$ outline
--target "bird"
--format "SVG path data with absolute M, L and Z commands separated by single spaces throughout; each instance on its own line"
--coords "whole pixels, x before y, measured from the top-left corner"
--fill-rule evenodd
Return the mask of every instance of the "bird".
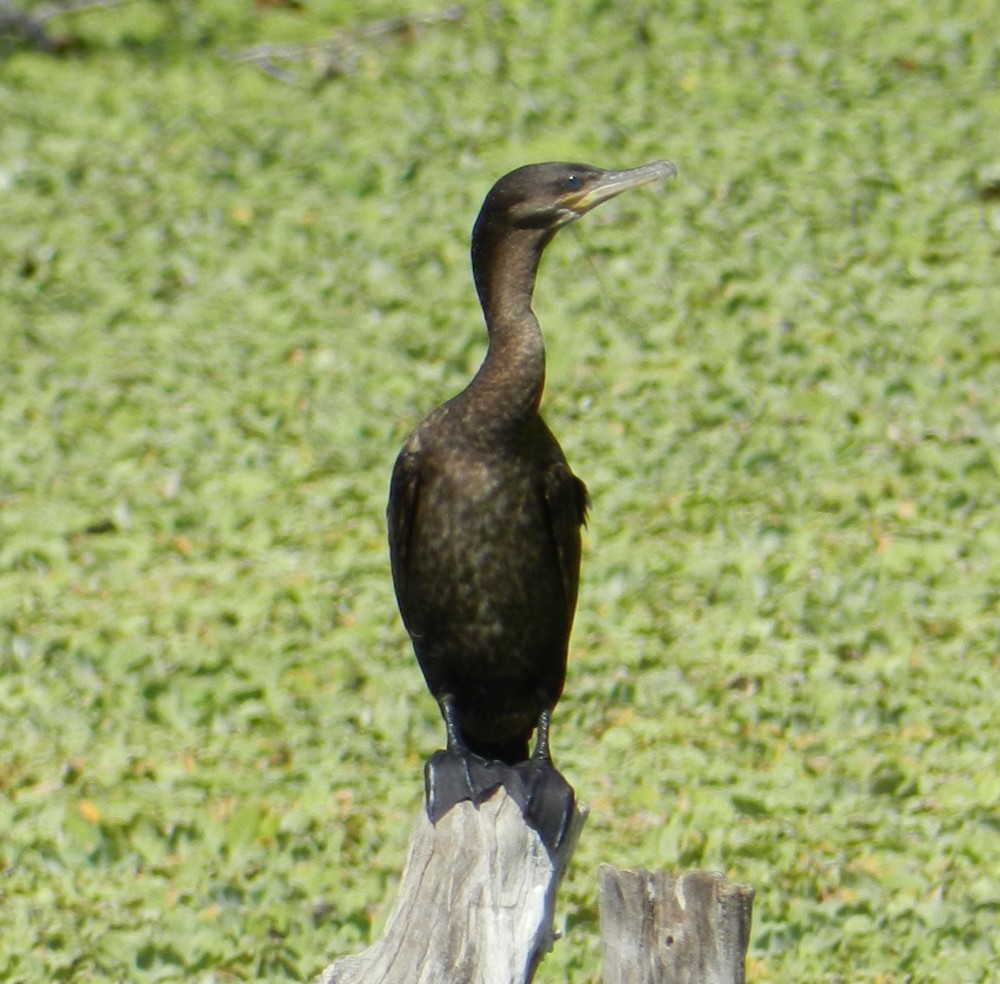
M 673 163 L 661 161 L 626 170 L 607 170 L 579 163 L 554 162 L 524 165 L 499 178 L 487 194 L 472 230 L 471 253 L 473 279 L 488 331 L 488 350 L 479 370 L 463 390 L 427 415 L 406 440 L 393 468 L 387 511 L 390 562 L 398 606 L 428 688 L 438 703 L 445 725 L 448 748 L 428 765 L 428 811 L 434 820 L 463 798 L 478 799 L 526 762 L 533 777 L 551 773 L 550 718 L 564 688 L 570 634 L 577 601 L 581 555 L 581 530 L 587 518 L 588 494 L 539 412 L 545 379 L 545 350 L 532 300 L 540 258 L 558 230 L 618 194 L 677 173 Z M 537 731 L 534 753 L 529 752 L 531 736 Z

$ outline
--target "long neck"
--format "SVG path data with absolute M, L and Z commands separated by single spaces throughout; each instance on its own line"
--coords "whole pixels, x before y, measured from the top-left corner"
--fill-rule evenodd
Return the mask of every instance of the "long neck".
M 489 347 L 485 360 L 466 391 L 467 397 L 483 424 L 491 429 L 516 426 L 530 419 L 537 410 L 543 392 L 545 373 L 545 353 L 540 327 L 530 306 L 540 257 L 551 235 L 543 230 L 505 227 L 496 229 L 481 220 L 474 229 L 472 254 L 473 272 L 489 335 Z

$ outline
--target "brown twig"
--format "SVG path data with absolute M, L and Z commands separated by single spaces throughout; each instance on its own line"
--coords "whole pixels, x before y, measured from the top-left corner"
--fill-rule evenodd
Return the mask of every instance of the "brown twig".
M 12 0 L 0 0 L 0 35 L 23 41 L 40 51 L 53 53 L 66 47 L 65 39 L 53 37 L 46 29 L 45 25 L 54 18 L 81 13 L 95 9 L 103 9 L 120 6 L 126 0 L 58 0 L 41 5 L 28 13 L 15 7 Z
M 354 71 L 367 41 L 376 43 L 397 38 L 412 39 L 424 28 L 461 20 L 465 14 L 465 7 L 456 5 L 433 13 L 382 19 L 335 32 L 333 36 L 324 41 L 279 45 L 264 43 L 227 56 L 236 62 L 251 64 L 281 81 L 296 81 L 297 75 L 280 63 L 307 61 L 313 65 L 319 82 L 349 74 Z
M 31 16 L 36 20 L 43 23 L 59 16 L 80 13 L 93 9 L 107 8 L 119 6 L 126 0 L 57 0 L 57 2 L 49 2 L 34 9 Z

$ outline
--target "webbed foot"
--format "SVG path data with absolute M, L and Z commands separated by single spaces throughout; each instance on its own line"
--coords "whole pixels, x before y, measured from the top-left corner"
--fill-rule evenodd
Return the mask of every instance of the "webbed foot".
M 513 767 L 522 788 L 523 801 L 514 794 L 509 785 L 504 783 L 521 807 L 526 823 L 537 832 L 550 853 L 555 853 L 563 843 L 569 830 L 575 807 L 575 794 L 573 789 L 549 759 L 535 758 Z
M 489 761 L 465 749 L 450 749 L 436 751 L 424 766 L 426 808 L 429 818 L 434 825 L 457 803 L 468 800 L 478 807 L 498 786 L 505 785 L 505 772 L 509 772 L 509 768 L 501 763 Z
M 551 855 L 565 842 L 575 811 L 575 792 L 552 763 L 549 748 L 550 709 L 544 710 L 539 717 L 536 747 L 530 760 L 514 765 L 487 759 L 467 749 L 458 726 L 452 697 L 446 695 L 440 701 L 448 737 L 448 749 L 436 751 L 424 766 L 427 817 L 435 824 L 458 803 L 469 800 L 478 808 L 501 784 L 520 809 L 527 825 L 536 831 Z

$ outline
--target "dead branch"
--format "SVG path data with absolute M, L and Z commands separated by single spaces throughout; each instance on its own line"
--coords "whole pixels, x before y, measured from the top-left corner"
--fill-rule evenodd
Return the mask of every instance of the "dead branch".
M 45 25 L 54 19 L 66 15 L 74 15 L 98 9 L 105 9 L 120 6 L 126 0 L 58 0 L 41 5 L 28 13 L 15 7 L 12 0 L 0 0 L 0 38 L 7 37 L 44 52 L 55 53 L 67 47 L 67 39 L 51 35 Z
M 306 62 L 312 67 L 314 77 L 318 83 L 354 73 L 365 50 L 398 40 L 412 41 L 426 28 L 459 21 L 465 16 L 465 7 L 455 5 L 433 13 L 387 18 L 339 30 L 326 40 L 299 44 L 275 44 L 263 43 L 225 56 L 238 63 L 249 64 L 282 81 L 296 81 L 297 75 L 286 63 Z

